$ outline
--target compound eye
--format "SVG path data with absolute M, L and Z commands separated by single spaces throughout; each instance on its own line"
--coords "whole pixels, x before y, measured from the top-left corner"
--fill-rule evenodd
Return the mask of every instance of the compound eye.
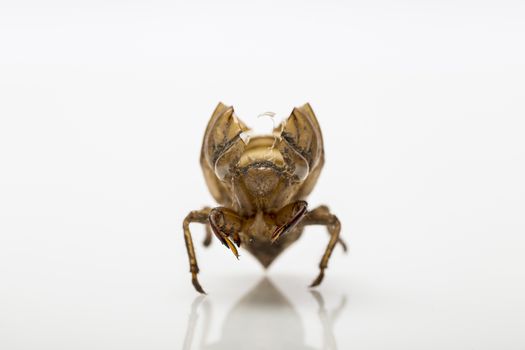
M 308 163 L 303 157 L 299 156 L 298 159 L 294 162 L 295 164 L 295 168 L 294 175 L 298 177 L 299 181 L 304 181 L 308 175 L 309 173 L 309 167 Z
M 301 181 L 305 180 L 311 170 L 315 168 L 320 162 L 322 155 L 322 137 L 320 127 L 310 106 L 307 104 L 299 108 L 294 108 L 290 117 L 274 130 L 275 134 L 280 132 L 281 141 L 279 145 L 279 149 L 283 155 L 286 164 Z
M 241 155 L 244 149 L 245 144 L 239 136 L 248 130 L 245 124 L 235 116 L 233 108 L 219 104 L 207 127 L 204 139 L 202 152 L 207 167 L 214 172 L 218 179 L 223 180 L 226 178 L 232 167 L 236 166 Z
M 237 136 L 233 143 L 230 145 L 228 147 L 217 159 L 214 166 L 214 172 L 218 179 L 222 181 L 226 179 L 228 175 L 233 171 L 233 169 L 238 163 L 245 148 L 245 144 L 239 136 Z

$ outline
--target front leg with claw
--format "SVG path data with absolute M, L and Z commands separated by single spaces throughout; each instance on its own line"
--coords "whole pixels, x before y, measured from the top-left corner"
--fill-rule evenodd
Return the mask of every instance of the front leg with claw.
M 280 210 L 276 215 L 275 219 L 277 227 L 272 234 L 271 239 L 272 243 L 274 243 L 283 235 L 290 231 L 299 223 L 306 213 L 307 209 L 307 202 L 303 201 L 298 201 L 287 205 Z
M 242 221 L 236 213 L 229 209 L 221 207 L 211 209 L 207 207 L 200 210 L 190 212 L 183 221 L 183 227 L 185 242 L 189 260 L 190 267 L 190 271 L 192 275 L 192 284 L 198 292 L 205 294 L 205 293 L 198 280 L 197 275 L 199 271 L 193 241 L 189 227 L 190 223 L 210 224 L 211 230 L 224 245 L 231 250 L 234 255 L 238 258 L 239 255 L 234 243 L 239 247 L 241 243 L 239 233 L 242 226 Z M 207 231 L 204 243 L 205 247 L 211 243 L 211 234 Z M 229 239 L 232 238 L 233 242 Z
M 234 246 L 240 247 L 241 242 L 239 234 L 242 228 L 243 221 L 233 210 L 223 207 L 218 207 L 213 209 L 212 209 L 209 215 L 209 220 L 212 231 L 221 242 L 229 249 L 230 249 L 237 259 L 239 256 L 237 248 Z

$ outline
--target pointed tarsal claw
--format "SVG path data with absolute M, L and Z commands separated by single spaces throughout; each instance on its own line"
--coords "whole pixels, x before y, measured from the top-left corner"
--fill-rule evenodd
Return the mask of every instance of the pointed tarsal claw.
M 192 283 L 194 287 L 199 293 L 206 294 L 206 293 L 203 289 L 198 280 L 196 273 L 193 273 L 192 276 Z
M 229 249 L 230 249 L 237 259 L 239 259 L 239 256 L 238 251 L 234 244 L 227 238 L 225 238 L 224 241 Z

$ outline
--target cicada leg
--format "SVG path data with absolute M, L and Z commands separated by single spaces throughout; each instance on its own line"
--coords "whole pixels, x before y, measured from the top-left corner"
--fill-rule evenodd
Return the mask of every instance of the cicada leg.
M 202 243 L 204 247 L 208 247 L 211 244 L 212 240 L 212 233 L 211 228 L 209 224 L 206 224 L 205 227 L 205 237 Z
M 329 209 L 325 206 L 321 206 L 309 212 L 308 212 L 302 222 L 303 225 L 325 225 L 330 235 L 330 239 L 319 265 L 320 271 L 317 277 L 310 286 L 311 287 L 319 285 L 322 281 L 324 277 L 324 272 L 327 267 L 329 259 L 335 246 L 340 241 L 344 249 L 346 249 L 346 245 L 339 238 L 341 227 L 340 222 L 336 216 L 330 213 Z
M 299 223 L 306 213 L 307 207 L 307 203 L 304 201 L 299 201 L 289 204 L 284 207 L 277 213 L 275 218 L 277 226 L 275 230 L 272 234 L 271 239 L 272 243 L 277 241 L 281 236 L 295 227 Z
M 190 267 L 190 271 L 192 275 L 192 283 L 196 290 L 201 293 L 205 294 L 198 280 L 197 275 L 199 271 L 193 242 L 190 230 L 189 229 L 189 224 L 194 222 L 197 223 L 207 224 L 209 215 L 211 209 L 206 207 L 200 210 L 195 211 L 191 211 L 186 217 L 183 222 L 183 227 L 185 243 L 188 255 Z
M 240 257 L 235 246 L 236 244 L 239 248 L 241 243 L 239 234 L 242 228 L 243 221 L 233 210 L 223 207 L 219 207 L 212 209 L 209 215 L 209 220 L 212 231 L 225 246 L 232 251 L 236 258 Z M 232 238 L 233 242 L 229 239 Z
M 309 213 L 309 216 L 316 217 L 321 219 L 319 223 L 316 224 L 321 225 L 325 225 L 325 224 L 322 219 L 326 217 L 333 214 L 330 214 L 329 209 L 326 205 L 321 205 Z M 338 241 L 338 242 L 345 253 L 346 253 L 348 249 L 346 244 L 344 240 L 340 237 L 339 236 Z M 328 229 L 327 233 L 330 235 L 331 233 Z M 309 225 L 314 225 L 317 223 L 312 223 Z

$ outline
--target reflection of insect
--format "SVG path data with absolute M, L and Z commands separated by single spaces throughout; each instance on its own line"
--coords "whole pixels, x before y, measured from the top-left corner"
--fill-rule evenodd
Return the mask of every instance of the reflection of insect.
M 266 267 L 286 248 L 298 239 L 306 225 L 325 225 L 330 233 L 330 240 L 319 265 L 320 273 L 310 286 L 321 284 L 329 258 L 338 241 L 346 252 L 346 246 L 339 237 L 340 221 L 324 205 L 308 212 L 304 199 L 312 190 L 320 174 L 324 161 L 324 153 L 322 135 L 318 122 L 309 104 L 294 109 L 290 117 L 274 130 L 273 135 L 255 137 L 248 139 L 243 137 L 249 129 L 234 114 L 233 108 L 219 103 L 213 114 L 205 132 L 200 160 L 206 182 L 212 195 L 221 206 L 212 209 L 208 208 L 190 212 L 183 221 L 184 237 L 188 254 L 193 285 L 198 292 L 205 293 L 197 280 L 198 267 L 189 225 L 192 221 L 205 224 L 207 231 L 204 246 L 211 244 L 211 231 L 238 258 L 237 247 L 243 246 Z
M 281 349 L 308 350 L 316 350 L 307 345 L 305 339 L 308 332 L 304 328 L 304 321 L 294 306 L 293 300 L 289 300 L 269 279 L 263 278 L 259 283 L 235 303 L 221 323 L 221 334 L 218 340 L 214 342 L 209 342 L 208 338 L 210 331 L 214 326 L 215 321 L 212 316 L 213 312 L 212 307 L 214 303 L 204 296 L 200 295 L 193 301 L 184 341 L 183 350 L 189 350 L 195 348 L 203 350 L 236 349 L 246 349 L 248 344 L 258 344 L 249 348 L 277 350 Z M 337 349 L 336 339 L 333 328 L 335 322 L 345 308 L 346 304 L 346 296 L 342 297 L 338 305 L 333 310 L 327 310 L 323 296 L 318 291 L 310 291 L 318 306 L 317 312 L 322 330 L 322 349 Z M 248 319 L 251 327 L 245 327 Z M 200 333 L 200 339 L 194 337 Z

